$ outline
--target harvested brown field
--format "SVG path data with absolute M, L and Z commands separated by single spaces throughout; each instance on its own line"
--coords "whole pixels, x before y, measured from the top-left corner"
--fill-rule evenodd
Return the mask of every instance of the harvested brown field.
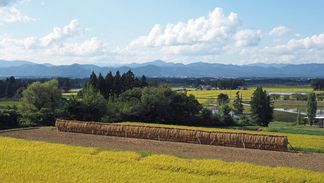
M 111 149 L 120 149 L 130 151 L 142 151 L 152 153 L 166 154 L 178 156 L 183 156 L 197 158 L 202 158 L 217 159 L 229 162 L 245 162 L 260 165 L 275 167 L 281 166 L 298 168 L 303 169 L 324 172 L 324 154 L 308 153 L 297 153 L 261 150 L 219 146 L 215 146 L 195 144 L 175 142 L 142 139 L 136 138 L 131 138 L 108 136 L 74 133 L 60 132 L 55 129 L 48 128 L 42 127 L 44 128 L 39 128 L 27 130 L 6 132 L 0 133 L 0 136 L 34 140 L 65 144 L 74 145 L 94 147 L 99 147 Z

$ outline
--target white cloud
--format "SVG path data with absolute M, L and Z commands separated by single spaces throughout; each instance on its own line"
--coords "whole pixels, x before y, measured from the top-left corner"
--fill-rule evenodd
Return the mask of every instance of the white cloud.
M 190 19 L 187 23 L 180 22 L 176 24 L 167 24 L 165 28 L 158 24 L 154 26 L 147 36 L 142 36 L 134 40 L 130 43 L 130 47 L 146 47 L 155 48 L 153 47 L 161 48 L 161 53 L 163 54 L 199 56 L 208 55 L 218 55 L 224 52 L 226 53 L 233 54 L 240 51 L 241 47 L 252 46 L 258 45 L 261 41 L 262 36 L 260 30 L 255 31 L 251 30 L 243 30 L 239 31 L 238 29 L 242 24 L 237 14 L 232 12 L 229 16 L 225 16 L 221 8 L 216 8 L 214 11 L 209 13 L 207 17 L 204 16 L 196 19 Z
M 20 0 L 20 3 L 30 2 L 32 0 Z
M 27 22 L 34 21 L 36 20 L 26 15 L 22 15 L 19 10 L 15 7 L 16 0 L 0 0 L 0 25 L 4 23 L 21 22 Z M 20 3 L 28 2 L 31 0 L 21 0 Z M 12 7 L 8 7 L 12 4 L 14 5 Z
M 235 42 L 236 40 L 235 46 L 240 46 L 238 47 L 245 46 L 255 46 L 259 44 L 261 40 L 262 34 L 261 36 L 261 31 L 259 30 L 256 32 L 255 32 L 252 30 L 245 29 L 247 30 L 238 31 L 234 37 Z
M 78 36 L 82 35 L 85 31 L 85 29 L 80 27 L 78 20 L 72 20 L 68 26 L 66 26 L 62 29 L 58 27 L 55 27 L 52 32 L 45 36 L 41 38 L 33 37 L 35 36 L 25 38 L 22 40 L 12 39 L 8 39 L 6 38 L 1 41 L 1 44 L 4 45 L 16 47 L 20 47 L 25 49 L 40 48 L 47 48 L 51 46 L 52 45 L 62 45 L 64 41 L 65 41 L 76 36 Z
M 98 38 L 94 37 L 89 40 L 87 40 L 81 44 L 75 43 L 65 43 L 64 46 L 56 50 L 54 48 L 55 52 L 52 54 L 56 54 L 57 53 L 61 55 L 69 55 L 86 56 L 100 54 L 102 47 L 102 43 Z
M 253 51 L 255 52 L 250 54 L 255 56 L 254 57 L 260 61 L 269 60 L 273 62 L 284 63 L 322 63 L 324 58 L 324 33 L 298 40 L 292 38 L 287 44 L 279 45 L 272 47 L 266 47 L 262 49 Z
M 4 23 L 4 22 L 8 23 L 17 22 L 27 22 L 34 21 L 36 20 L 28 16 L 22 15 L 19 10 L 14 7 L 9 8 L 7 7 L 0 7 L 0 23 Z
M 269 34 L 270 35 L 276 35 L 280 36 L 287 33 L 291 33 L 291 30 L 288 28 L 283 26 L 279 26 L 279 27 L 272 28 L 274 29 L 270 31 Z
M 58 27 L 53 28 L 53 32 L 44 37 L 40 39 L 42 47 L 43 46 L 47 46 L 53 43 L 62 41 L 62 40 L 73 37 L 82 35 L 85 31 L 85 29 L 81 28 L 79 23 L 78 20 L 74 19 L 76 20 L 72 20 L 68 26 L 66 26 L 62 29 Z
M 285 53 L 283 52 L 289 53 L 301 50 L 306 50 L 304 51 L 311 50 L 315 50 L 322 51 L 324 48 L 324 33 L 319 35 L 313 35 L 315 36 L 305 38 L 300 40 L 292 39 L 285 45 L 280 45 L 270 48 L 271 47 L 267 47 L 263 50 L 266 50 L 275 53 Z
M 25 38 L 20 40 L 18 39 L 13 39 L 5 38 L 0 41 L 0 48 L 8 50 L 3 54 L 9 55 L 13 55 L 19 53 L 19 55 L 25 55 L 26 57 L 34 55 L 34 57 L 49 56 L 78 56 L 80 57 L 102 55 L 104 48 L 104 44 L 98 38 L 94 37 L 81 43 L 77 43 L 69 42 L 74 37 L 83 35 L 86 29 L 82 28 L 77 20 L 72 20 L 69 25 L 68 25 L 63 28 L 55 27 L 52 32 L 45 36 L 40 38 L 34 36 Z
M 203 57 L 203 60 L 206 62 L 211 62 L 217 60 L 218 60 L 219 56 L 217 54 L 216 56 L 212 55 L 207 55 Z
M 284 26 L 278 26 L 280 27 L 276 27 L 271 30 L 268 34 L 270 35 L 281 36 L 285 34 L 289 34 L 293 35 L 297 37 L 300 37 L 300 34 L 296 34 L 290 29 Z
M 154 27 L 147 36 L 142 36 L 135 40 L 130 43 L 131 46 L 141 46 L 148 47 L 184 45 L 192 45 L 205 42 L 222 44 L 226 42 L 237 30 L 237 29 L 241 24 L 237 14 L 232 13 L 227 17 L 225 17 L 221 8 L 217 8 L 212 12 L 210 12 L 207 18 L 203 16 L 197 19 L 191 19 L 186 23 L 180 22 L 176 24 L 168 24 L 165 29 L 160 26 L 162 25 L 155 25 Z

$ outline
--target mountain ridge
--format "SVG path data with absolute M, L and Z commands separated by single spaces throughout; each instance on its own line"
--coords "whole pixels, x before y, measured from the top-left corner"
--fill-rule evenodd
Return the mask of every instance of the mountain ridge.
M 102 67 L 90 64 L 79 64 L 75 63 L 70 65 L 65 65 L 39 64 L 27 61 L 10 61 L 0 60 L 0 77 L 12 76 L 19 77 L 89 77 L 93 70 L 97 74 L 102 73 L 102 75 L 106 75 L 110 71 L 114 74 L 118 70 L 122 73 L 127 72 L 130 68 L 136 76 L 140 76 L 144 75 L 148 77 L 209 77 L 213 78 L 236 77 L 270 77 L 274 78 L 287 77 L 305 77 L 313 78 L 317 77 L 322 78 L 324 77 L 324 64 L 298 64 L 300 65 L 292 64 L 262 64 L 238 65 L 214 63 L 197 62 L 185 65 L 180 63 L 165 62 L 161 60 L 139 64 L 138 63 L 134 63 L 117 67 Z

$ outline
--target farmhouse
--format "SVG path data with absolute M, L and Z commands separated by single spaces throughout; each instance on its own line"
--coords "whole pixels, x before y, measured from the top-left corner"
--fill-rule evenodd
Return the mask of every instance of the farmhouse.
M 186 91 L 186 88 L 182 86 L 179 88 L 175 90 L 177 91 Z
M 212 86 L 211 88 L 211 85 L 200 85 L 199 88 L 200 86 L 201 90 L 211 90 Z
M 298 95 L 296 94 L 301 95 L 307 95 L 307 93 L 292 92 L 267 92 L 268 95 L 280 95 L 285 96 Z
M 247 90 L 247 88 L 243 86 L 239 86 L 235 89 L 238 90 Z

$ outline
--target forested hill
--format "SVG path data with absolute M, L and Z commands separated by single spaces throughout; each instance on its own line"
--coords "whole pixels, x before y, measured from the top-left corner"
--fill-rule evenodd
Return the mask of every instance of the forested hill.
M 199 62 L 186 65 L 182 64 L 166 63 L 160 60 L 143 64 L 130 64 L 125 66 L 115 67 L 101 67 L 94 65 L 83 65 L 77 64 L 56 66 L 48 64 L 35 64 L 31 62 L 23 61 L 0 61 L 0 77 L 6 77 L 10 76 L 21 77 L 89 77 L 93 70 L 96 73 L 101 73 L 105 75 L 110 71 L 114 73 L 118 70 L 123 73 L 131 69 L 136 76 L 140 76 L 144 75 L 148 77 L 217 77 L 219 78 L 226 77 L 297 77 L 324 78 L 324 64 L 312 64 L 290 65 L 270 64 L 246 65 L 240 66 L 236 65 L 214 64 Z

